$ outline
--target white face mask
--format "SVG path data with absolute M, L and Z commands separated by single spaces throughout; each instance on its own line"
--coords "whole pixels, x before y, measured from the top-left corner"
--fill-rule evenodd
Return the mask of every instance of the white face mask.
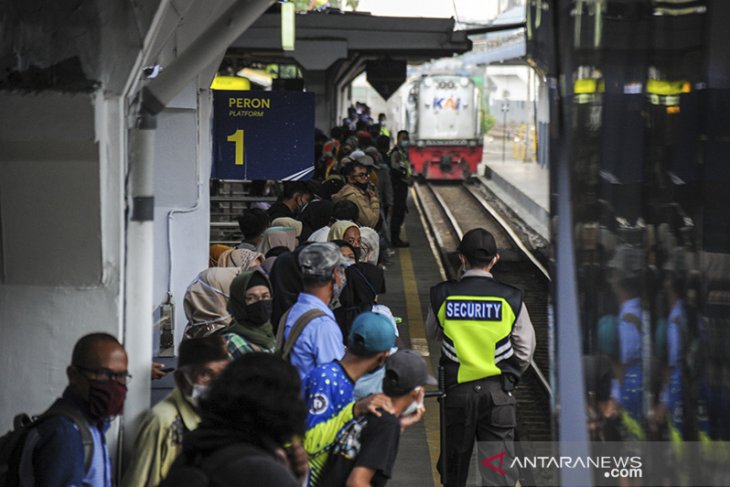
M 205 397 L 207 393 L 209 385 L 195 384 L 192 387 L 192 392 L 191 397 L 196 400 L 198 400 L 202 397 Z
M 192 391 L 190 395 L 186 395 L 186 399 L 192 404 L 197 407 L 199 406 L 200 399 L 206 395 L 208 391 L 209 386 L 201 384 L 193 383 L 186 373 L 185 378 L 192 387 Z
M 424 405 L 423 400 L 419 400 L 421 401 L 414 401 L 402 412 L 400 416 L 403 417 L 409 416 L 416 413 L 417 412 L 419 408 L 423 408 Z M 419 387 L 414 390 L 420 390 L 420 387 Z

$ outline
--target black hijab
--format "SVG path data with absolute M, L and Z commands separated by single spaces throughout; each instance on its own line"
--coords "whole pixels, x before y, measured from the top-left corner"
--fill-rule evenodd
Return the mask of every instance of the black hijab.
M 365 262 L 359 262 L 348 267 L 345 271 L 347 282 L 341 293 L 339 301 L 341 306 L 333 312 L 342 331 L 344 341 L 347 342 L 352 322 L 356 316 L 363 312 L 371 310 L 377 295 L 386 293 L 384 272 L 382 268 Z
M 277 330 L 280 318 L 296 301 L 299 293 L 303 290 L 303 286 L 300 269 L 298 263 L 298 258 L 300 251 L 310 242 L 306 242 L 298 247 L 292 252 L 286 252 L 279 255 L 276 260 L 273 266 L 269 277 L 272 285 L 273 300 L 272 305 L 272 323 L 275 334 Z

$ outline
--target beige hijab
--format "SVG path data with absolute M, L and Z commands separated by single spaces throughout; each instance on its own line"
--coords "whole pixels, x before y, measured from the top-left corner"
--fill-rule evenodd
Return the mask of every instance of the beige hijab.
M 342 240 L 344 237 L 344 235 L 349 228 L 354 227 L 359 228 L 359 226 L 353 222 L 348 220 L 339 220 L 331 225 L 327 240 L 331 242 L 335 240 Z
M 284 226 L 278 226 L 274 227 L 270 227 L 263 233 L 262 238 L 257 247 L 258 252 L 259 252 L 265 256 L 268 251 L 275 247 L 282 246 L 289 248 L 292 252 L 296 248 L 297 244 L 296 232 L 293 228 Z
M 231 249 L 223 252 L 218 259 L 218 267 L 239 267 L 241 271 L 247 270 L 258 265 L 264 261 L 264 255 L 259 252 L 247 249 Z
M 207 336 L 230 324 L 231 318 L 226 307 L 230 292 L 230 284 L 240 271 L 238 267 L 213 267 L 200 272 L 186 290 L 183 303 L 184 311 L 188 321 L 184 333 L 184 338 L 193 338 Z
M 296 237 L 299 237 L 301 235 L 303 228 L 302 222 L 288 217 L 280 217 L 275 219 L 271 223 L 271 227 L 289 227 L 295 230 Z

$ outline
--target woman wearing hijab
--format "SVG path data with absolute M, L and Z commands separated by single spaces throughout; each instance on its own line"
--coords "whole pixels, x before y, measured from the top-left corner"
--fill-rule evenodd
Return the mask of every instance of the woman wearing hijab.
M 355 317 L 364 311 L 370 311 L 377 302 L 377 296 L 386 292 L 384 274 L 382 269 L 371 264 L 360 262 L 356 262 L 345 269 L 346 283 L 339 298 L 340 306 L 334 310 L 335 317 L 341 329 L 343 337 L 349 337 L 350 328 Z
M 229 249 L 220 254 L 217 263 L 219 267 L 237 267 L 242 271 L 248 270 L 261 264 L 265 258 L 263 254 L 257 251 L 246 249 Z
M 373 265 L 377 265 L 379 259 L 380 237 L 377 231 L 369 227 L 360 227 L 361 239 L 361 254 L 360 259 L 362 262 L 366 262 Z
M 358 261 L 358 252 L 349 242 L 342 240 L 336 240 L 331 243 L 335 243 L 338 246 L 343 257 L 343 261 L 347 267 L 348 266 L 354 264 Z
M 268 254 L 268 251 L 275 247 L 284 246 L 293 251 L 297 245 L 296 230 L 290 227 L 276 226 L 267 229 L 263 234 L 261 242 L 258 244 L 257 251 L 264 255 Z
M 272 321 L 275 331 L 277 331 L 280 319 L 284 314 L 296 301 L 299 294 L 303 289 L 303 285 L 298 260 L 299 253 L 308 243 L 300 246 L 293 252 L 286 252 L 278 256 L 271 269 L 270 278 L 273 288 L 273 292 L 274 296 L 273 301 Z
M 343 240 L 347 242 L 351 245 L 356 248 L 359 253 L 361 242 L 361 236 L 359 226 L 351 221 L 341 220 L 334 223 L 331 227 L 328 236 L 328 241 Z
M 293 218 L 285 217 L 280 217 L 273 220 L 270 227 L 288 227 L 294 229 L 296 237 L 300 238 L 303 230 L 303 226 L 302 222 L 297 220 Z
M 231 317 L 227 310 L 227 304 L 230 292 L 230 285 L 241 269 L 234 267 L 213 267 L 200 272 L 186 290 L 183 303 L 184 311 L 188 321 L 184 333 L 184 339 L 204 337 L 228 326 L 231 321 Z
M 210 246 L 209 253 L 209 267 L 218 267 L 218 261 L 220 257 L 223 253 L 227 251 L 232 250 L 232 247 L 226 245 L 220 244 L 214 244 Z
M 303 225 L 303 229 L 300 238 L 300 242 L 304 242 L 308 240 L 312 233 L 328 225 L 332 219 L 334 204 L 328 200 L 316 200 L 307 205 L 300 218 Z
M 216 332 L 225 338 L 229 355 L 234 359 L 248 352 L 264 352 L 273 353 L 275 349 L 275 336 L 270 319 L 272 306 L 271 285 L 265 273 L 258 268 L 240 273 L 231 283 L 229 300 L 227 308 L 233 319 L 229 326 Z

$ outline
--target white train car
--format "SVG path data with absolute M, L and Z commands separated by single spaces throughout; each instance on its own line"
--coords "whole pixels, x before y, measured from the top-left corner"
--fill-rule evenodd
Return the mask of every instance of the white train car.
M 410 159 L 415 172 L 429 179 L 463 179 L 475 173 L 482 157 L 482 140 L 480 132 L 480 93 L 478 88 L 469 77 L 456 75 L 425 75 L 408 81 L 391 100 L 390 107 L 390 117 L 396 130 L 404 129 L 409 131 L 411 140 Z

